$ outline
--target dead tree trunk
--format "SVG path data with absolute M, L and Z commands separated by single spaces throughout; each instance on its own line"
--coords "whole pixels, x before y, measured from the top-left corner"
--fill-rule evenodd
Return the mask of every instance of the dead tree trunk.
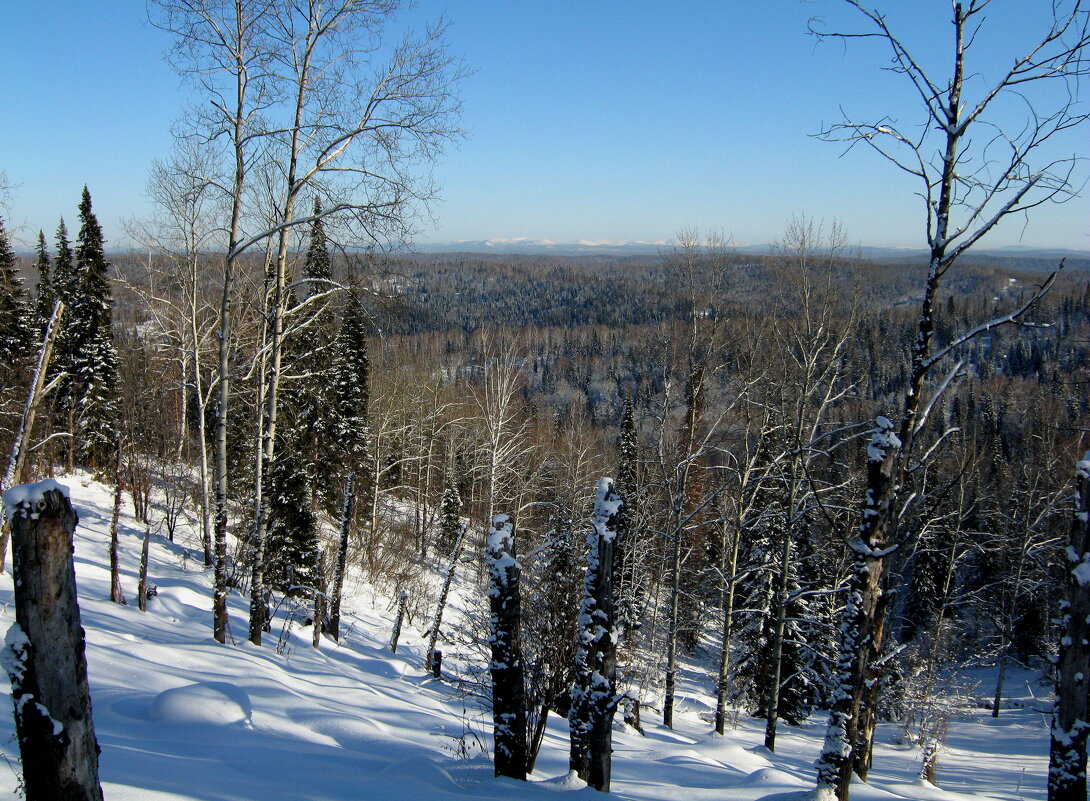
M 342 592 L 347 562 L 347 555 L 354 502 L 354 473 L 350 473 L 346 479 L 341 524 L 341 529 L 333 580 L 333 584 L 328 606 L 328 619 L 324 625 L 325 633 L 335 641 L 339 641 L 340 633 L 340 613 Z
M 868 683 L 878 680 L 875 671 L 884 633 L 883 596 L 886 563 L 892 550 L 888 544 L 893 518 L 891 507 L 895 499 L 892 472 L 902 441 L 893 433 L 893 425 L 886 417 L 877 417 L 875 430 L 868 449 L 868 476 L 865 508 L 858 538 L 851 543 L 855 556 L 848 588 L 848 600 L 843 614 L 842 639 L 836 674 L 836 684 L 823 750 L 817 762 L 819 791 L 827 797 L 831 791 L 839 801 L 847 801 L 853 766 L 853 751 L 857 748 L 862 706 Z
M 619 701 L 616 691 L 616 644 L 613 639 L 614 622 L 613 585 L 614 546 L 622 501 L 610 477 L 599 480 L 594 517 L 587 538 L 589 549 L 583 601 L 579 617 L 580 630 L 571 708 L 569 718 L 571 749 L 570 766 L 596 790 L 609 793 L 611 773 L 612 721 Z
M 1087 797 L 1087 741 L 1090 732 L 1090 699 L 1087 689 L 1090 678 L 1090 521 L 1090 451 L 1076 466 L 1076 507 L 1067 550 L 1068 567 L 1067 596 L 1061 610 L 1064 630 L 1059 649 L 1057 686 L 1052 725 L 1048 779 L 1048 801 L 1084 801 Z
M 98 774 L 98 746 L 92 722 L 84 639 L 77 600 L 73 559 L 73 533 L 78 519 L 67 497 L 67 489 L 50 480 L 38 484 L 16 486 L 4 494 L 4 505 L 13 529 L 16 622 L 7 635 L 4 661 L 11 683 L 27 801 L 103 801 Z
M 513 528 L 508 515 L 495 515 L 487 543 L 486 560 L 489 574 L 491 666 L 493 688 L 494 762 L 495 775 L 526 780 L 527 750 L 524 669 L 521 647 L 521 633 L 520 566 L 517 562 Z

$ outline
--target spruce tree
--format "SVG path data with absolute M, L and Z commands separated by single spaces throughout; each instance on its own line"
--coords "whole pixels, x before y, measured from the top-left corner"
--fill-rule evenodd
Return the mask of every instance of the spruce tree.
M 49 321 L 57 295 L 52 283 L 51 259 L 48 253 L 44 232 L 39 231 L 35 268 L 38 278 L 34 309 L 38 329 L 43 333 Z
M 318 556 L 317 521 L 310 507 L 310 489 L 298 452 L 295 448 L 281 447 L 269 476 L 269 524 L 265 555 L 265 578 L 267 586 L 282 593 L 309 597 L 311 593 L 306 589 L 317 585 Z
M 2 217 L 0 220 L 0 363 L 6 370 L 29 361 L 35 337 L 28 296 L 21 279 L 16 272 L 15 255 L 8 238 Z
M 451 552 L 457 540 L 461 524 L 461 499 L 453 473 L 447 472 L 444 489 L 440 502 L 439 525 L 439 539 L 437 545 L 437 551 L 441 554 L 446 554 Z
M 76 264 L 68 307 L 69 353 L 76 413 L 76 444 L 81 462 L 92 469 L 108 464 L 115 444 L 117 425 L 117 386 L 118 358 L 112 339 L 112 300 L 107 273 L 109 266 L 105 259 L 102 229 L 92 210 L 90 192 L 84 187 L 79 212 L 81 224 L 76 247 Z
M 349 470 L 357 473 L 360 497 L 366 497 L 374 475 L 373 467 L 369 465 L 369 364 L 364 313 L 357 291 L 349 290 L 341 328 L 334 343 L 332 364 L 333 392 L 324 427 L 327 446 L 323 450 L 325 461 L 321 473 L 329 478 L 340 480 Z
M 307 307 L 291 323 L 285 343 L 285 362 L 288 374 L 297 376 L 286 394 L 287 405 L 294 411 L 296 438 L 295 446 L 302 452 L 312 494 L 312 508 L 317 509 L 319 495 L 331 513 L 339 506 L 344 473 L 333 464 L 327 464 L 322 452 L 330 445 L 326 422 L 330 418 L 334 394 L 333 343 L 336 334 L 332 310 L 328 303 L 318 302 Z M 307 297 L 326 291 L 332 278 L 332 262 L 322 222 L 320 204 L 316 201 L 303 273 Z

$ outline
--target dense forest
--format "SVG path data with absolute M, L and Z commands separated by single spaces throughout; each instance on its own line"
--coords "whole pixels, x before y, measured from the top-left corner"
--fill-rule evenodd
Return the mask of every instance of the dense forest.
M 273 278 L 260 260 L 242 262 L 236 304 L 228 440 L 230 531 L 224 566 L 228 590 L 255 594 L 260 639 L 262 609 L 288 601 L 306 614 L 338 582 L 337 549 L 344 529 L 347 561 L 393 595 L 406 592 L 410 615 L 427 619 L 436 604 L 428 579 L 458 548 L 471 577 L 485 581 L 484 544 L 494 515 L 509 514 L 522 553 L 527 711 L 567 715 L 582 586 L 584 538 L 599 476 L 614 476 L 629 513 L 615 574 L 619 691 L 629 720 L 660 713 L 670 674 L 685 654 L 719 654 L 707 685 L 719 698 L 718 728 L 737 713 L 765 716 L 772 748 L 778 723 L 796 724 L 831 703 L 845 594 L 875 411 L 892 415 L 906 387 L 921 271 L 853 260 L 812 222 L 797 218 L 769 257 L 742 256 L 694 242 L 651 258 L 583 261 L 457 256 L 374 258 L 332 251 L 318 222 L 289 257 L 289 286 L 298 286 L 286 317 L 276 462 L 259 476 L 262 396 L 268 381 L 267 311 Z M 882 690 L 876 716 L 900 722 L 914 743 L 938 737 L 955 706 L 980 699 L 957 692 L 958 666 L 999 664 L 987 703 L 1002 709 L 1004 664 L 1045 665 L 1055 649 L 1075 445 L 1087 424 L 1090 341 L 1090 281 L 1065 273 L 1019 322 L 987 332 L 959 349 L 960 367 L 929 418 L 899 514 Z M 214 360 L 218 257 L 205 253 L 184 264 L 163 255 L 114 254 L 109 284 L 65 277 L 108 269 L 87 194 L 74 249 L 63 229 L 32 258 L 4 255 L 7 308 L 3 446 L 10 451 L 54 298 L 67 298 L 72 328 L 62 327 L 21 479 L 82 465 L 126 487 L 145 516 L 154 487 L 168 498 L 167 534 L 184 513 L 203 520 L 206 565 L 215 562 L 210 458 L 218 376 Z M 941 296 L 936 338 L 943 345 L 1033 299 L 1045 274 L 972 265 Z M 269 482 L 266 541 L 254 543 L 260 481 Z M 455 633 L 447 647 L 479 652 L 485 631 Z M 351 518 L 344 527 L 345 480 L 356 474 Z M 319 281 L 349 287 L 331 292 L 313 289 Z M 74 321 L 94 309 L 85 333 Z M 92 346 L 107 355 L 81 361 Z

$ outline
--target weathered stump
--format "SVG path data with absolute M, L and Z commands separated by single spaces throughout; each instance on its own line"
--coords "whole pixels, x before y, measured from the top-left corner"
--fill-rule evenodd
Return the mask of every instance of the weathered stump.
M 99 750 L 93 728 L 85 652 L 85 637 L 80 621 L 73 562 L 73 535 L 78 519 L 63 486 L 51 481 L 13 487 L 4 494 L 4 505 L 12 527 L 16 623 L 8 633 L 3 658 L 11 683 L 27 801 L 103 801 L 98 772 Z

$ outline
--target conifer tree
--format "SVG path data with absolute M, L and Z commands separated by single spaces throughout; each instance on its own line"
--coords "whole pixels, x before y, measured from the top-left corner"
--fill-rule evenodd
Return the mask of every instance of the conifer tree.
M 39 231 L 35 267 L 38 278 L 34 309 L 37 327 L 40 332 L 44 331 L 52 312 L 53 306 L 57 298 L 56 292 L 52 284 L 52 268 L 51 261 L 47 248 L 44 232 Z
M 297 376 L 286 395 L 286 405 L 295 415 L 295 444 L 302 452 L 312 495 L 311 506 L 316 510 L 319 495 L 331 512 L 339 503 L 343 472 L 335 469 L 337 464 L 324 464 L 322 452 L 330 445 L 326 422 L 330 418 L 334 395 L 333 344 L 336 335 L 332 311 L 328 304 L 320 301 L 306 307 L 290 321 L 284 351 L 287 374 Z M 332 262 L 322 221 L 320 203 L 315 201 L 314 214 L 303 271 L 306 297 L 327 291 L 332 277 Z
M 68 305 L 69 322 L 68 353 L 72 378 L 76 416 L 76 444 L 81 462 L 92 468 L 107 465 L 115 442 L 117 423 L 117 402 L 116 397 L 118 361 L 112 338 L 112 299 L 107 274 L 109 266 L 105 259 L 102 229 L 92 210 L 90 192 L 85 186 L 79 209 L 81 225 L 77 240 L 75 273 L 71 283 L 71 301 Z M 58 278 L 61 270 L 55 270 L 54 278 Z
M 454 547 L 460 530 L 461 500 L 456 481 L 452 473 L 448 471 L 443 492 L 440 503 L 439 524 L 439 540 L 437 544 L 438 553 L 449 553 Z
M 349 470 L 357 473 L 361 497 L 366 497 L 373 479 L 374 471 L 368 464 L 369 454 L 369 426 L 368 409 L 370 396 L 369 383 L 370 372 L 365 325 L 365 316 L 357 291 L 349 290 L 341 328 L 334 343 L 332 364 L 333 392 L 324 427 L 327 447 L 322 450 L 327 460 L 320 473 L 331 480 L 340 480 Z
M 318 562 L 317 520 L 310 507 L 310 491 L 299 453 L 295 448 L 284 447 L 279 450 L 269 478 L 269 526 L 265 554 L 265 580 L 267 586 L 285 594 L 307 596 L 311 594 L 304 589 L 316 586 Z
M 2 217 L 0 220 L 0 364 L 6 368 L 25 362 L 30 358 L 34 337 L 34 328 L 31 316 L 28 296 L 15 267 L 15 255 L 8 238 Z

